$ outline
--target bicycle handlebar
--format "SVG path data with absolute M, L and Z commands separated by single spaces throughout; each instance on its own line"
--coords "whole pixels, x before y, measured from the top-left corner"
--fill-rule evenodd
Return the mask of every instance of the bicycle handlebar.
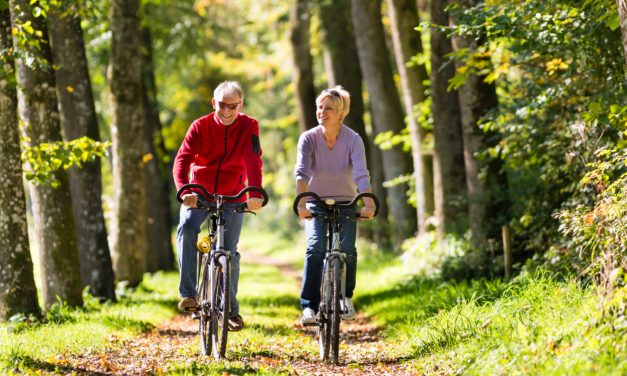
M 332 207 L 345 208 L 353 207 L 357 202 L 365 197 L 369 197 L 374 201 L 375 205 L 375 211 L 373 216 L 376 216 L 378 214 L 379 206 L 379 202 L 377 197 L 372 193 L 367 192 L 363 192 L 358 194 L 353 198 L 351 202 L 347 203 L 334 203 L 330 205 L 321 198 L 314 192 L 303 192 L 296 196 L 293 205 L 293 209 L 294 213 L 298 216 L 298 210 L 297 206 L 301 199 L 305 197 L 311 197 L 319 204 L 331 210 Z
M 268 203 L 268 196 L 264 189 L 259 187 L 253 186 L 246 187 L 240 191 L 237 195 L 233 196 L 225 195 L 212 194 L 207 191 L 205 187 L 199 184 L 190 183 L 182 186 L 177 193 L 177 200 L 182 203 L 183 201 L 182 196 L 184 192 L 191 189 L 195 189 L 199 190 L 200 195 L 208 202 L 212 201 L 217 200 L 221 197 L 225 201 L 234 201 L 238 200 L 243 197 L 246 193 L 251 192 L 256 192 L 262 195 L 263 199 L 262 207 Z

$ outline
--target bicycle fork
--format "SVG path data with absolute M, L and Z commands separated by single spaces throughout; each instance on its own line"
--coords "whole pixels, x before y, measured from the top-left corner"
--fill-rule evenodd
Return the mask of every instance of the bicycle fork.
M 344 302 L 344 298 L 346 294 L 346 254 L 340 251 L 340 236 L 341 228 L 337 228 L 332 231 L 330 240 L 331 248 L 331 252 L 329 252 L 325 258 L 323 269 L 326 276 L 325 280 L 326 282 L 325 291 L 331 291 L 331 268 L 330 270 L 331 261 L 339 258 L 341 267 L 341 295 L 340 306 L 343 313 L 346 309 Z M 327 307 L 331 307 L 330 294 L 325 297 Z

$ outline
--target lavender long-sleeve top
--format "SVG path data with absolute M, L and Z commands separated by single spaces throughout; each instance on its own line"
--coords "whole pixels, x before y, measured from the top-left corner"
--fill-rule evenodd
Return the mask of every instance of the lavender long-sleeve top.
M 297 181 L 302 180 L 308 182 L 308 189 L 323 198 L 332 198 L 336 200 L 350 200 L 357 194 L 357 189 L 361 192 L 367 189 L 371 189 L 369 172 L 366 164 L 365 149 L 363 141 L 359 135 L 347 126 L 342 125 L 333 149 L 328 149 L 323 133 L 323 129 L 320 125 L 305 132 L 300 136 L 297 149 L 297 158 L 294 175 Z

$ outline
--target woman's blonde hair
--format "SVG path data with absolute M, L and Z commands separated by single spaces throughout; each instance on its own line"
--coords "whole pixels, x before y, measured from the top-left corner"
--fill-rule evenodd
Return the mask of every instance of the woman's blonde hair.
M 340 115 L 341 121 L 343 121 L 348 114 L 350 110 L 350 94 L 340 85 L 336 85 L 335 87 L 328 89 L 323 90 L 320 95 L 316 99 L 316 105 L 319 105 L 324 98 L 329 98 L 332 108 L 336 110 Z

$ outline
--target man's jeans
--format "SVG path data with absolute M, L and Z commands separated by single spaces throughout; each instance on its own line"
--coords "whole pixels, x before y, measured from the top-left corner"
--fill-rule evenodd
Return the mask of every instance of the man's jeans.
M 177 249 L 180 273 L 179 294 L 182 297 L 195 297 L 196 293 L 197 269 L 197 240 L 201 225 L 205 222 L 208 214 L 206 211 L 198 209 L 192 209 L 181 204 L 180 219 L 177 229 Z M 239 306 L 236 297 L 237 293 L 240 267 L 240 255 L 237 251 L 237 247 L 241 231 L 244 214 L 235 212 L 233 208 L 238 203 L 224 203 L 225 228 L 224 235 L 224 248 L 231 253 L 231 274 L 230 278 L 231 308 L 230 317 L 239 314 Z
M 305 221 L 305 226 L 307 241 L 307 245 L 300 299 L 301 308 L 311 308 L 317 312 L 320 301 L 320 292 L 323 263 L 325 255 L 327 222 L 316 218 Z M 346 254 L 346 297 L 352 298 L 356 282 L 357 253 L 355 245 L 356 237 L 356 222 L 346 219 L 341 219 L 342 230 L 340 236 L 340 247 L 342 252 Z M 311 202 L 306 205 L 313 212 L 322 212 L 325 210 Z M 356 209 L 343 209 L 342 213 L 353 213 Z

